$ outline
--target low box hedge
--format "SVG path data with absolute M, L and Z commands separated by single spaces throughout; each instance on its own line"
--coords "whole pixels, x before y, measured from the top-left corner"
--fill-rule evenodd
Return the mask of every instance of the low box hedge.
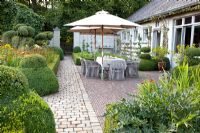
M 0 100 L 0 132 L 3 133 L 38 133 L 42 132 L 47 133 L 54 133 L 56 132 L 55 127 L 55 123 L 54 119 L 53 114 L 48 105 L 43 99 L 29 89 L 29 86 L 28 81 L 23 73 L 17 69 L 1 65 L 0 68 L 0 93 L 1 91 Z
M 54 59 L 54 61 L 52 63 L 48 64 L 48 66 L 56 75 L 57 73 L 60 62 L 60 57 L 58 56 L 57 55 Z
M 157 67 L 157 62 L 156 64 L 155 60 L 153 60 L 141 59 L 140 63 L 139 64 L 139 70 L 142 71 L 155 71 Z
M 81 65 L 80 58 L 80 57 L 79 53 L 72 53 L 72 58 L 74 62 L 75 65 Z

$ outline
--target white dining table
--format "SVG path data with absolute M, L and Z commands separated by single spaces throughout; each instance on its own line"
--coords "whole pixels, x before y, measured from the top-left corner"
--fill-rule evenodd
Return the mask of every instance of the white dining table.
M 117 60 L 123 61 L 126 65 L 126 61 L 124 59 L 115 57 L 110 57 L 104 56 L 103 59 L 103 64 L 102 61 L 102 57 L 98 57 L 96 58 L 96 62 L 101 65 L 101 67 L 105 68 L 109 67 L 109 64 L 114 61 L 119 61 Z

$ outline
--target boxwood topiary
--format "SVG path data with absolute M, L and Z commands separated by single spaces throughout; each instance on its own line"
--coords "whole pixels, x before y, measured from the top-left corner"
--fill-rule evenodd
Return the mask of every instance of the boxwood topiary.
M 142 47 L 140 50 L 141 52 L 148 53 L 152 50 L 151 49 L 150 47 Z
M 44 57 L 43 57 L 39 55 L 28 55 L 30 56 L 26 57 L 21 61 L 19 66 L 22 71 L 25 75 L 27 77 L 30 88 L 34 90 L 40 95 L 42 96 L 45 95 L 52 93 L 57 92 L 59 87 L 58 81 L 55 75 L 51 69 L 47 67 L 46 61 L 45 61 Z
M 27 93 L 28 84 L 28 80 L 26 78 L 20 71 L 16 71 L 16 69 L 4 66 L 0 66 L 0 102 L 3 98 L 6 101 L 12 100 L 25 93 Z
M 151 55 L 146 53 L 145 54 L 141 54 L 140 57 L 141 59 L 145 59 L 150 60 L 151 59 Z
M 78 53 L 81 52 L 81 48 L 79 46 L 75 46 L 77 47 L 74 47 L 73 51 L 74 53 Z
M 49 133 L 55 133 L 55 123 L 54 119 L 53 114 L 47 104 L 40 97 L 29 89 L 28 83 L 26 77 L 20 71 L 15 68 L 11 68 L 6 66 L 0 66 L 0 121 L 0 132 L 4 133 L 10 133 L 14 132 L 23 133 L 38 133 L 42 131 L 42 132 Z
M 139 66 L 139 70 L 142 71 L 152 71 L 156 70 L 156 66 L 157 66 L 156 62 L 154 60 L 150 60 L 142 59 L 140 62 Z

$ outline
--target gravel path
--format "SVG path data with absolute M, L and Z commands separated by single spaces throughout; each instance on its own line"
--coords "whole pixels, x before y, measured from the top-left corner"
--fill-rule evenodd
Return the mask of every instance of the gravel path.
M 56 131 L 59 133 L 102 133 L 102 129 L 95 113 L 89 99 L 77 69 L 72 60 L 71 56 L 66 56 L 63 61 L 61 61 L 58 72 L 57 77 L 58 75 L 59 85 L 60 85 L 59 92 L 48 96 L 43 97 L 44 99 L 48 104 L 52 110 L 53 111 L 56 123 Z

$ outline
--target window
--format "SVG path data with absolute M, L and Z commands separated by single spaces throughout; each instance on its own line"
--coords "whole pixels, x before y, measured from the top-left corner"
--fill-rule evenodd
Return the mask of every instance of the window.
M 182 19 L 178 19 L 177 21 L 176 19 L 176 25 L 182 25 Z
M 196 15 L 198 16 L 195 16 L 195 22 L 200 22 L 200 15 Z
M 134 29 L 134 39 L 133 37 L 134 41 L 137 41 L 138 37 L 138 30 L 136 29 Z
M 175 42 L 175 48 L 174 48 L 177 52 L 177 45 L 180 45 L 182 42 L 182 28 L 178 28 L 176 29 Z
M 200 47 L 200 26 L 195 26 L 194 31 L 194 38 L 193 43 L 194 43 L 196 47 Z
M 126 38 L 126 32 L 124 30 L 122 33 L 122 40 L 124 40 L 125 42 Z
M 148 39 L 148 29 L 143 29 L 143 41 L 147 41 Z
M 159 21 L 156 21 L 155 27 L 159 27 Z
M 189 17 L 185 18 L 185 24 L 190 24 L 192 21 L 192 17 Z
M 175 29 L 174 44 L 175 48 L 174 48 L 177 52 L 176 46 L 181 44 L 186 46 L 190 46 L 195 43 L 196 47 L 200 47 L 200 22 L 199 24 L 200 20 L 200 15 L 193 15 L 195 16 L 191 16 L 180 19 L 175 20 L 175 27 L 174 25 Z M 183 19 L 184 21 L 185 19 L 184 24 L 181 24 Z M 195 19 L 192 19 L 193 18 Z

